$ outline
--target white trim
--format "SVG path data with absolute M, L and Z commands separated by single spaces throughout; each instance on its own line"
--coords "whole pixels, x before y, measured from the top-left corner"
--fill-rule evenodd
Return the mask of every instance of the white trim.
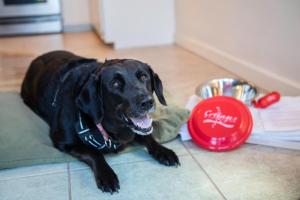
M 80 128 L 83 129 L 83 127 L 81 115 L 80 110 L 79 113 L 79 118 Z
M 229 54 L 221 50 L 211 46 L 201 41 L 178 34 L 176 34 L 176 44 L 201 56 L 230 71 L 245 79 L 246 79 L 256 84 L 260 87 L 265 88 L 269 90 L 275 90 L 280 92 L 285 95 L 300 95 L 300 84 L 294 81 L 290 80 L 286 77 L 276 74 L 271 71 L 266 70 L 261 67 L 249 62 Z
M 92 29 L 92 25 L 90 24 L 75 24 L 73 25 L 64 25 L 63 28 L 63 32 L 80 32 L 91 31 Z
M 79 132 L 78 133 L 78 134 L 82 134 L 89 131 L 91 129 L 87 129 L 83 130 Z

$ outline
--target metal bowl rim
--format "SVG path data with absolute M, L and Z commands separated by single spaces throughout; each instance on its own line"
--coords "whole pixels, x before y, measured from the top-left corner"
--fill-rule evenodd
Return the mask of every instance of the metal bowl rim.
M 255 91 L 255 97 L 253 99 L 257 96 L 259 91 L 258 90 L 256 86 L 252 83 L 244 79 L 238 78 L 227 77 L 225 78 L 216 78 L 208 80 L 204 82 L 198 86 L 197 85 L 196 90 L 195 92 L 198 97 L 202 98 L 201 92 L 203 87 L 209 85 L 209 83 L 216 81 L 228 79 L 231 80 L 235 81 L 234 80 L 246 83 L 247 84 L 252 87 Z M 197 90 L 198 92 L 200 88 L 200 93 L 197 92 Z

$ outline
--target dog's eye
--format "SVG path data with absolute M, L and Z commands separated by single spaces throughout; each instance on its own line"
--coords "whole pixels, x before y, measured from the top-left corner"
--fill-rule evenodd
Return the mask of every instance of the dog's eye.
M 112 83 L 113 88 L 117 89 L 121 88 L 122 84 L 122 82 L 118 80 L 113 80 Z
M 139 77 L 140 80 L 142 81 L 146 81 L 148 78 L 145 74 L 141 74 Z

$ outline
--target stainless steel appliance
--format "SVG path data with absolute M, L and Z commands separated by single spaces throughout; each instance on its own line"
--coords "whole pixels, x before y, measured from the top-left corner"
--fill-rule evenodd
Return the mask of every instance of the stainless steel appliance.
M 62 21 L 60 4 L 60 0 L 0 0 L 0 35 L 11 35 L 30 34 L 49 33 L 62 32 Z

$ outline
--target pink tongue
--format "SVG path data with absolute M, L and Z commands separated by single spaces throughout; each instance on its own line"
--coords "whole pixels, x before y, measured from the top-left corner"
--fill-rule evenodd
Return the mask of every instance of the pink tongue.
M 130 118 L 135 125 L 141 128 L 149 128 L 152 124 L 152 120 L 147 113 L 145 116 L 137 118 Z

